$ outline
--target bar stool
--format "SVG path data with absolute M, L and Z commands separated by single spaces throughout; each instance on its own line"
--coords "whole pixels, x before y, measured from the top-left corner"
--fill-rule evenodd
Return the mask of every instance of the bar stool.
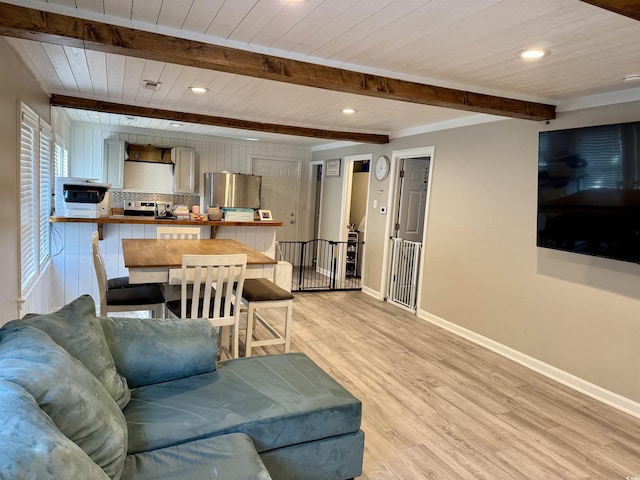
M 242 295 L 243 300 L 247 305 L 247 321 L 245 351 L 245 357 L 251 357 L 253 348 L 274 345 L 284 345 L 284 352 L 288 353 L 290 349 L 292 313 L 294 295 L 265 278 L 245 279 Z M 279 334 L 267 320 L 260 315 L 258 311 L 269 308 L 285 308 L 284 336 Z M 258 340 L 253 340 L 254 326 L 255 319 L 265 328 L 273 338 Z

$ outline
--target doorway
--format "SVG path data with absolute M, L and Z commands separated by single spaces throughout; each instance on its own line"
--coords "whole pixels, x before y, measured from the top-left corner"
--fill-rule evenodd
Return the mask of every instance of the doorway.
M 341 271 L 344 270 L 346 276 L 359 281 L 363 276 L 366 265 L 365 258 L 365 238 L 367 206 L 369 199 L 370 169 L 372 154 L 345 156 L 345 180 L 343 185 L 342 194 L 343 207 L 340 225 L 341 231 L 339 240 L 348 246 L 344 256 L 340 259 Z
M 394 152 L 394 159 L 397 167 L 396 190 L 389 248 L 390 252 L 388 270 L 389 271 L 386 296 L 388 301 L 416 313 L 419 302 L 420 286 L 422 282 L 422 259 L 424 240 L 426 236 L 426 222 L 432 167 L 433 147 Z
M 371 154 L 349 156 L 338 161 L 342 164 L 339 173 L 328 178 L 324 176 L 324 162 L 311 163 L 310 188 L 308 192 L 309 203 L 314 213 L 314 221 L 309 230 L 313 232 L 313 239 L 306 241 L 278 241 L 279 258 L 292 264 L 294 280 L 292 290 L 298 291 L 347 290 L 361 290 L 361 280 L 365 265 L 363 248 L 369 190 L 369 168 L 371 160 Z

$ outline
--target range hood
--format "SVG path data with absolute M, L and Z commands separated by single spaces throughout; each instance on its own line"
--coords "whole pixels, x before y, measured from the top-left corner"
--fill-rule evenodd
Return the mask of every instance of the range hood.
M 132 162 L 160 163 L 163 164 L 173 164 L 171 154 L 172 147 L 161 147 L 150 145 L 144 145 L 125 143 L 125 160 Z

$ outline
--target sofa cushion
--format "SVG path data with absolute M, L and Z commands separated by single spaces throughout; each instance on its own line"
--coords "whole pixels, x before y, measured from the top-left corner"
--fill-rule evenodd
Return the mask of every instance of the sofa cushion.
M 323 371 L 303 353 L 286 354 L 236 359 L 220 363 L 214 372 L 132 390 L 132 399 L 124 411 L 129 431 L 129 453 L 151 450 L 201 438 L 235 432 L 247 433 L 252 439 L 258 452 L 295 444 L 358 431 L 361 417 L 361 402 Z
M 2 456 L 0 474 L 0 478 L 16 480 L 28 479 L 55 480 L 62 478 L 67 480 L 108 479 L 107 475 L 74 443 L 62 434 L 46 413 L 41 410 L 32 395 L 20 386 L 9 381 L 0 379 L 0 451 Z
M 250 438 L 243 434 L 236 433 L 194 441 L 179 445 L 127 456 L 122 480 L 181 480 L 186 479 L 221 480 L 267 480 L 272 479 L 256 451 Z
M 104 333 L 95 313 L 95 304 L 92 297 L 88 295 L 82 295 L 55 313 L 40 315 L 28 314 L 21 320 L 15 320 L 9 323 L 22 322 L 36 327 L 44 331 L 55 341 L 86 366 L 89 371 L 93 373 L 104 386 L 120 407 L 124 408 L 129 401 L 130 393 L 125 379 L 116 370 L 113 358 L 105 339 Z
M 41 408 L 64 435 L 79 446 L 86 454 L 112 478 L 120 478 L 126 456 L 127 440 L 126 423 L 122 412 L 103 386 L 86 368 L 40 330 L 31 326 L 15 325 L 0 329 L 0 377 L 19 385 L 31 394 Z
M 216 370 L 217 348 L 215 327 L 206 319 L 165 319 L 101 317 L 99 319 L 118 371 L 125 376 L 130 387 L 135 387 L 153 384 L 213 371 Z

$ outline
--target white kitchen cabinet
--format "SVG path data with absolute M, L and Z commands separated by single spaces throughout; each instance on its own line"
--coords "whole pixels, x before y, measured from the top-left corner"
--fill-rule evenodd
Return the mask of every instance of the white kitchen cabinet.
M 111 184 L 111 188 L 115 190 L 121 190 L 124 186 L 124 171 L 125 149 L 125 142 L 120 140 L 106 139 L 104 143 L 103 172 L 103 182 Z
M 196 177 L 195 152 L 194 148 L 180 147 L 174 147 L 171 151 L 171 158 L 175 166 L 174 169 L 174 193 L 189 194 L 195 193 Z

